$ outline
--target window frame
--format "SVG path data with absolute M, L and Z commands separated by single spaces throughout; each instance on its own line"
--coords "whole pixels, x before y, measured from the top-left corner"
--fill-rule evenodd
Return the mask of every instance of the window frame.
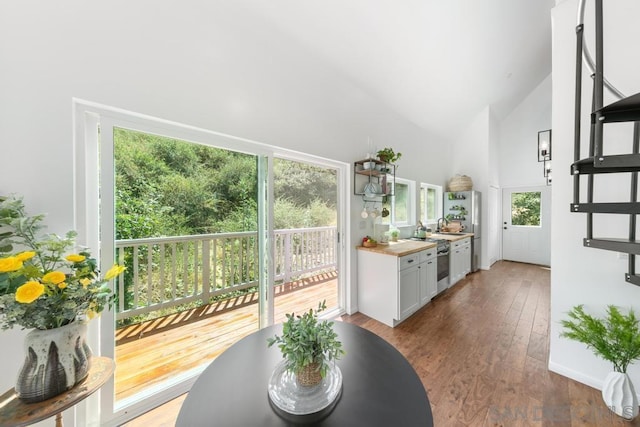
M 431 223 L 437 223 L 438 219 L 443 216 L 442 210 L 443 208 L 443 190 L 442 186 L 421 182 L 420 185 L 420 192 L 424 191 L 427 192 L 431 189 L 435 191 L 435 203 L 436 205 L 434 210 L 435 214 L 435 218 L 427 218 L 428 206 L 428 199 L 426 196 L 424 199 L 424 203 L 422 203 L 422 199 L 420 199 L 421 206 L 420 207 L 420 212 L 419 214 L 421 219 L 424 224 Z
M 510 200 L 509 213 L 509 225 L 513 227 L 526 228 L 542 228 L 542 202 L 542 191 L 519 191 L 517 192 L 511 192 Z M 536 193 L 539 195 L 538 220 L 538 224 L 514 224 L 513 219 L 514 195 L 521 194 L 525 193 Z
M 407 226 L 415 224 L 415 217 L 416 215 L 414 206 L 416 206 L 416 190 L 415 192 L 416 185 L 416 181 L 396 177 L 394 183 L 394 197 L 390 197 L 390 224 L 396 227 Z M 398 184 L 407 186 L 407 196 L 406 207 L 407 217 L 406 221 L 398 221 L 396 213 L 397 201 L 397 186 Z

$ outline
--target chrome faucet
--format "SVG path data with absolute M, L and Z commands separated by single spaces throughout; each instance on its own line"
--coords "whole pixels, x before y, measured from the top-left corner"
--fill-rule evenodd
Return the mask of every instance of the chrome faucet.
M 438 218 L 437 223 L 436 232 L 440 232 L 441 230 L 441 221 L 445 224 L 449 224 L 449 221 L 444 217 L 443 217 L 439 219 Z

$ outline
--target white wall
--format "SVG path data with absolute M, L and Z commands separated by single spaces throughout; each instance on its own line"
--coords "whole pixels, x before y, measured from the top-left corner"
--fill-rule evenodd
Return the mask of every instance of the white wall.
M 553 11 L 553 119 L 553 162 L 554 166 L 552 204 L 553 229 L 552 242 L 551 300 L 550 369 L 600 389 L 604 376 L 613 369 L 609 363 L 595 357 L 584 345 L 558 337 L 561 331 L 558 323 L 574 305 L 583 304 L 588 312 L 602 315 L 609 304 L 639 310 L 640 288 L 625 282 L 626 262 L 618 258 L 616 253 L 583 247 L 582 240 L 586 234 L 586 215 L 569 212 L 569 204 L 572 199 L 572 181 L 569 171 L 573 158 L 573 131 L 575 68 L 575 25 L 577 1 L 568 0 L 558 4 Z M 640 37 L 640 28 L 637 24 L 640 14 L 640 3 L 633 0 L 622 0 L 617 2 L 605 2 L 605 75 L 628 95 L 640 91 L 640 83 L 637 78 L 637 70 L 640 65 L 640 52 L 634 45 Z M 596 176 L 595 201 L 628 201 L 629 187 L 629 175 Z M 631 130 L 629 125 L 605 125 L 605 153 L 629 152 L 631 147 Z M 594 236 L 625 237 L 627 224 L 626 217 L 596 214 Z M 589 108 L 591 101 L 591 81 L 585 74 L 583 81 L 582 136 L 588 138 Z M 640 367 L 637 363 L 628 370 L 635 385 L 640 384 Z M 593 37 L 592 24 L 585 29 L 589 39 Z M 593 3 L 587 2 L 587 11 L 592 15 Z M 587 157 L 585 143 L 581 157 Z M 611 103 L 611 97 L 607 94 L 605 103 Z M 587 24 L 594 22 L 591 16 L 586 19 Z
M 453 145 L 453 171 L 451 178 L 456 174 L 466 175 L 472 178 L 474 190 L 481 192 L 481 226 L 484 238 L 488 229 L 488 206 L 486 199 L 488 192 L 490 176 L 490 154 L 492 144 L 491 132 L 495 127 L 495 121 L 492 117 L 490 107 L 486 106 L 474 119 L 457 137 Z M 481 238 L 481 255 L 479 263 L 479 267 L 483 269 L 489 269 L 489 239 Z
M 389 145 L 404 153 L 398 174 L 404 178 L 444 185 L 451 172 L 448 144 L 408 122 L 297 44 L 270 28 L 236 2 L 185 1 L 178 3 L 160 3 L 152 0 L 99 2 L 71 1 L 4 1 L 0 6 L 0 141 L 3 161 L 0 170 L 0 194 L 22 193 L 30 213 L 48 212 L 49 231 L 61 233 L 74 227 L 71 101 L 74 97 L 349 163 L 363 157 L 368 135 L 379 148 Z M 0 352 L 0 389 L 11 387 L 22 358 L 21 345 L 23 332 L 0 332 L 0 347 L 14 350 Z M 352 247 L 365 232 L 356 226 L 362 206 L 358 197 L 352 196 Z M 349 257 L 353 267 L 350 281 L 355 283 L 356 250 L 351 249 Z
M 522 187 L 546 185 L 546 180 L 543 174 L 543 164 L 537 161 L 537 132 L 551 128 L 551 101 L 552 79 L 550 74 L 500 123 L 499 150 L 499 162 L 500 186 L 505 187 Z M 562 140 L 556 138 L 552 131 L 552 142 L 553 154 L 555 154 L 556 145 L 565 145 Z M 556 170 L 558 174 L 567 172 L 559 166 Z

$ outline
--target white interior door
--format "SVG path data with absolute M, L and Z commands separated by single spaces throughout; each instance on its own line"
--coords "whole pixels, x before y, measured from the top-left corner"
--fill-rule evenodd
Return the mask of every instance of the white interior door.
M 503 259 L 507 260 L 544 265 L 550 265 L 550 232 L 551 228 L 550 219 L 550 187 L 546 186 L 537 187 L 503 188 L 503 228 L 502 232 L 503 248 Z

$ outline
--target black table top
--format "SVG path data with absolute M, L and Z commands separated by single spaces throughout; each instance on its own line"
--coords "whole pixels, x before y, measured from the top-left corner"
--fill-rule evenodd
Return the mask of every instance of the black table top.
M 432 413 L 426 392 L 420 379 L 411 365 L 395 348 L 378 336 L 353 324 L 336 321 L 334 327 L 346 353 L 337 363 L 343 374 L 343 385 L 342 394 L 333 411 L 315 426 L 382 426 L 433 426 Z M 281 333 L 282 325 L 278 324 L 258 331 L 242 339 L 228 349 L 206 368 L 192 387 L 181 408 L 176 425 L 186 427 L 211 426 L 236 426 L 240 427 L 263 426 L 287 426 L 292 424 L 279 417 L 271 408 L 268 395 L 268 381 L 277 363 L 283 359 L 278 347 L 267 348 L 267 338 Z

